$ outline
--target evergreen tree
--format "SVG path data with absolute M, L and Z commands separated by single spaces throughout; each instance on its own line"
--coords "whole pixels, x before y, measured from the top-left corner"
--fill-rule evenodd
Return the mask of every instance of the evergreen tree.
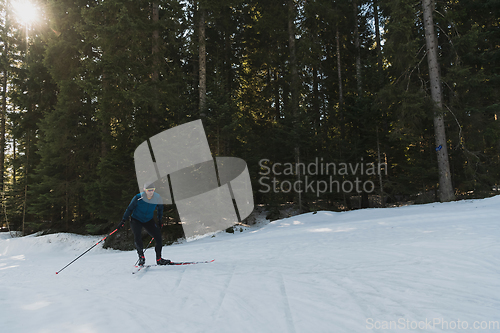
M 30 211 L 42 218 L 57 222 L 62 222 L 65 230 L 77 229 L 82 227 L 77 221 L 88 218 L 83 197 L 84 182 L 95 172 L 95 140 L 96 134 L 91 96 L 78 84 L 86 77 L 81 67 L 81 59 L 90 56 L 89 50 L 82 41 L 82 35 L 76 28 L 81 21 L 81 9 L 86 7 L 86 2 L 58 2 L 50 2 L 54 19 L 52 29 L 57 32 L 46 34 L 48 42 L 44 63 L 57 86 L 57 100 L 53 109 L 47 110 L 39 125 L 39 132 L 38 154 L 40 154 L 40 164 L 36 167 L 32 189 L 33 200 Z
M 439 46 L 437 40 L 433 19 L 434 5 L 431 0 L 422 0 L 424 28 L 426 42 L 427 56 L 429 71 L 429 83 L 432 101 L 434 102 L 434 126 L 439 178 L 439 197 L 441 201 L 445 202 L 453 200 L 455 198 L 450 171 L 448 153 L 448 144 L 446 138 L 445 126 L 443 116 L 442 84 L 438 56 L 438 50 Z
M 443 55 L 445 66 L 441 74 L 445 83 L 443 92 L 446 110 L 453 116 L 455 124 L 451 138 L 453 143 L 452 160 L 456 187 L 462 194 L 468 191 L 489 192 L 500 177 L 500 163 L 499 158 L 500 148 L 499 91 L 500 87 L 499 80 L 498 44 L 500 46 L 500 35 L 498 31 L 498 19 L 500 8 L 492 2 L 459 1 L 461 2 L 441 4 L 436 9 L 439 14 L 435 16 L 440 32 L 440 43 L 444 49 Z

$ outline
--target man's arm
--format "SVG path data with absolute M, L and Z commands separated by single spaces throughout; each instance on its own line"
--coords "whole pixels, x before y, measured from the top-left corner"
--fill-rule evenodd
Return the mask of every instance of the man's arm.
M 122 218 L 122 221 L 128 219 L 137 206 L 139 195 L 135 195 L 128 206 Z

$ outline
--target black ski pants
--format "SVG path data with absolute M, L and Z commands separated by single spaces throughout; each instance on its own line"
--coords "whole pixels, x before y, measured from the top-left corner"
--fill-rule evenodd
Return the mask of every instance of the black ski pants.
M 142 228 L 144 228 L 149 235 L 155 239 L 155 243 L 156 259 L 161 258 L 162 246 L 162 238 L 160 228 L 156 224 L 153 219 L 145 223 L 143 223 L 131 217 L 130 226 L 131 224 L 131 229 L 134 235 L 134 241 L 137 251 L 139 255 L 143 255 Z

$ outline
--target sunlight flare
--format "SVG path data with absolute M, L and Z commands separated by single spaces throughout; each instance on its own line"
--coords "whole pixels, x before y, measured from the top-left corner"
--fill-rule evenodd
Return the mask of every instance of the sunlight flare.
M 39 9 L 36 4 L 31 1 L 27 0 L 12 0 L 12 7 L 15 14 L 20 23 L 27 25 L 31 24 L 37 21 L 39 17 Z

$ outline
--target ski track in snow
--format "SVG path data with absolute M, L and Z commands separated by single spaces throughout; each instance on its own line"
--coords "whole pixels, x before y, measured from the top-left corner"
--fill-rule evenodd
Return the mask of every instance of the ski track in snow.
M 282 295 L 284 307 L 283 305 L 287 326 L 287 331 L 293 333 L 297 332 L 296 331 L 295 326 L 293 320 L 292 313 L 288 296 L 286 289 L 284 278 L 282 274 L 280 274 L 280 290 Z
M 212 263 L 183 266 L 150 267 L 131 275 L 136 256 L 135 251 L 121 252 L 97 247 L 58 274 L 54 273 L 98 241 L 103 236 L 81 236 L 63 233 L 38 237 L 34 235 L 11 239 L 8 233 L 0 233 L 0 318 L 2 332 L 38 333 L 53 332 L 175 332 L 206 332 L 210 333 L 257 332 L 461 332 L 500 332 L 500 328 L 471 330 L 474 321 L 500 321 L 500 268 L 499 221 L 500 195 L 494 198 L 385 209 L 368 209 L 341 213 L 329 212 L 310 213 L 281 220 L 233 234 L 220 233 L 215 237 L 164 247 L 164 257 L 176 261 L 216 260 Z M 408 327 L 387 329 L 368 327 L 368 319 L 380 322 L 396 322 L 400 319 L 416 323 L 441 319 L 449 322 L 466 321 L 470 327 L 466 330 L 447 329 L 437 325 L 432 330 Z M 147 263 L 154 260 L 154 250 L 145 253 Z
M 227 276 L 226 280 L 223 283 L 222 290 L 219 295 L 219 299 L 216 303 L 212 317 L 215 318 L 222 319 L 223 317 L 220 312 L 222 305 L 226 296 L 232 280 L 233 280 L 235 269 L 235 267 L 232 267 L 231 270 Z

